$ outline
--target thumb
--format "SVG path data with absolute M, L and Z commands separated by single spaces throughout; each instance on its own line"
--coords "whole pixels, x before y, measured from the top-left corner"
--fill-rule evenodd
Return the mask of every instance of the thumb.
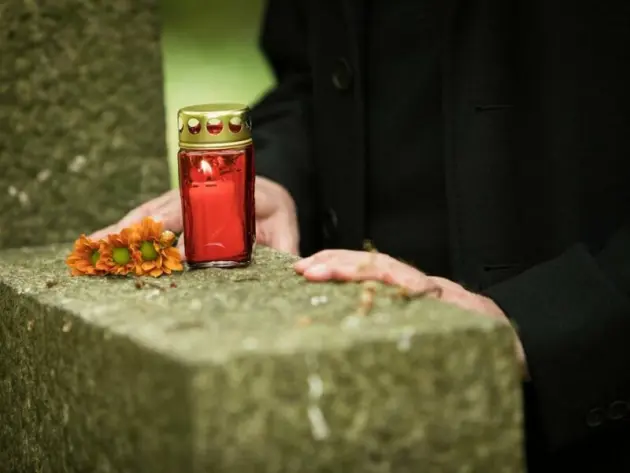
M 96 231 L 88 236 L 89 239 L 96 240 L 104 239 L 110 234 L 116 233 L 120 230 L 117 224 L 115 224 Z
M 182 234 L 178 240 L 177 244 L 177 248 L 180 253 L 182 262 L 186 261 L 185 246 L 184 239 L 184 235 Z
M 128 213 L 116 223 L 92 233 L 89 237 L 94 240 L 105 238 L 110 234 L 119 233 L 122 229 L 135 224 L 140 223 L 145 216 L 148 216 L 147 207 L 142 206 L 133 210 Z
M 271 196 L 263 189 L 257 186 L 255 192 L 255 209 L 256 217 L 263 219 L 268 217 L 274 213 L 277 208 L 277 204 Z

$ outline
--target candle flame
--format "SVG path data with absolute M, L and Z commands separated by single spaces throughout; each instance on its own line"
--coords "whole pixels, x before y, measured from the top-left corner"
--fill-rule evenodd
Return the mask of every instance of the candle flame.
M 210 175 L 212 172 L 212 167 L 210 163 L 208 161 L 202 160 L 200 163 L 200 168 L 203 174 Z

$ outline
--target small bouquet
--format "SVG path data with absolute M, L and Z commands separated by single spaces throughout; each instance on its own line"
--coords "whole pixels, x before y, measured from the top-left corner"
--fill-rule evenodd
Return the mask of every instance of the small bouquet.
M 73 250 L 66 260 L 66 264 L 70 267 L 72 276 L 95 276 L 114 275 L 125 276 L 129 275 L 158 277 L 164 274 L 170 275 L 173 271 L 183 271 L 182 259 L 179 251 L 174 246 L 176 239 L 175 233 L 163 229 L 163 224 L 150 218 L 145 218 L 140 223 L 124 229 L 120 233 L 108 235 L 106 239 L 96 241 L 82 235 L 75 241 Z

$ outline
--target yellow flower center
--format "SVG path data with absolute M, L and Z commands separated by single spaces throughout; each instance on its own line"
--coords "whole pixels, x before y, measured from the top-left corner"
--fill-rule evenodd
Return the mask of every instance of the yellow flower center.
M 143 261 L 153 261 L 158 258 L 158 254 L 155 248 L 153 243 L 149 241 L 143 241 L 140 247 L 140 251 L 142 256 Z
M 93 266 L 95 266 L 98 261 L 99 261 L 100 257 L 100 252 L 97 250 L 93 252 L 90 259 Z
M 112 250 L 112 258 L 115 263 L 119 265 L 126 265 L 130 260 L 130 253 L 128 248 L 121 247 L 117 247 Z

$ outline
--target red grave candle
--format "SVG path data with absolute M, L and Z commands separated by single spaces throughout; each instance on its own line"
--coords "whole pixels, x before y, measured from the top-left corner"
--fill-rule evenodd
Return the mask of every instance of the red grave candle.
M 179 178 L 183 217 L 186 260 L 190 268 L 217 267 L 236 267 L 248 265 L 251 261 L 255 235 L 254 200 L 254 154 L 248 116 L 249 111 L 246 107 L 234 105 L 205 105 L 181 109 L 179 115 L 180 149 L 178 156 Z

